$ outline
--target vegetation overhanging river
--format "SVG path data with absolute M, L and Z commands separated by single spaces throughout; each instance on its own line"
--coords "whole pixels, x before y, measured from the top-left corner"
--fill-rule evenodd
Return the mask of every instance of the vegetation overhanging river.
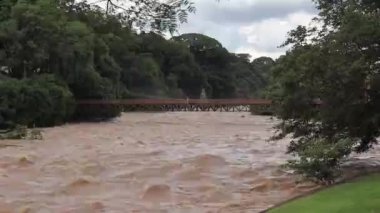
M 43 129 L 44 140 L 40 142 L 18 141 L 2 141 L 1 144 L 17 144 L 17 146 L 8 146 L 0 149 L 0 210 L 27 212 L 140 212 L 258 212 L 279 203 L 312 190 L 318 187 L 313 184 L 303 182 L 298 184 L 296 176 L 280 167 L 289 157 L 285 152 L 288 141 L 268 142 L 267 139 L 274 133 L 272 128 L 276 121 L 269 117 L 252 116 L 247 113 L 194 112 L 174 112 L 170 113 L 128 113 L 110 122 L 71 124 L 59 127 Z M 380 159 L 379 150 L 373 150 L 364 156 L 366 164 L 375 163 L 367 158 Z M 354 162 L 360 165 L 360 159 Z

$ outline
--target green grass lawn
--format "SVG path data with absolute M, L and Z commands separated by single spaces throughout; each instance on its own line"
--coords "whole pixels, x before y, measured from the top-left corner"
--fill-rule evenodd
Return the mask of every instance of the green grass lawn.
M 335 186 L 331 188 L 322 191 L 310 196 L 293 201 L 269 212 L 270 213 L 380 213 L 380 174 L 376 174 L 367 177 L 361 178 L 354 182 Z

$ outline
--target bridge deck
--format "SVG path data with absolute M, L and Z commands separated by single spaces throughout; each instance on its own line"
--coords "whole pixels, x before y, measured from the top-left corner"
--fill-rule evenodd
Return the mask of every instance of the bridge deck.
M 273 103 L 269 100 L 261 99 L 127 99 L 125 100 L 79 100 L 77 103 L 80 105 L 121 105 L 125 106 L 132 105 L 189 105 L 187 104 L 196 105 L 236 105 L 270 105 Z
M 258 99 L 129 99 L 127 100 L 79 100 L 76 104 L 88 107 L 105 107 L 114 106 L 123 108 L 124 111 L 210 111 L 243 112 L 243 111 L 247 112 L 257 110 L 270 108 L 272 102 L 270 100 Z

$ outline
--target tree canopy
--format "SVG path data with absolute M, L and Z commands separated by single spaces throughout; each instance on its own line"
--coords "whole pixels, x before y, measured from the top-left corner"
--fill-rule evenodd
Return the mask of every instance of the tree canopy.
M 292 134 L 294 139 L 289 148 L 289 152 L 294 154 L 299 158 L 291 162 L 292 166 L 307 175 L 326 182 L 331 181 L 339 172 L 340 163 L 353 151 L 360 152 L 366 151 L 377 143 L 377 139 L 380 135 L 380 98 L 379 94 L 380 76 L 380 53 L 379 49 L 380 25 L 380 6 L 378 1 L 372 0 L 365 1 L 357 0 L 337 1 L 318 0 L 314 1 L 321 12 L 317 18 L 321 22 L 322 28 L 309 28 L 300 26 L 289 33 L 289 37 L 284 45 L 292 45 L 291 49 L 277 61 L 274 67 L 271 89 L 271 94 L 277 105 L 277 114 L 283 121 L 279 127 L 280 135 Z
M 206 89 L 208 98 L 224 98 L 260 96 L 260 91 L 266 88 L 269 70 L 259 64 L 264 63 L 257 59 L 251 63 L 249 60 L 250 56 L 249 55 L 229 53 L 227 49 L 223 47 L 221 43 L 214 39 L 204 35 L 192 33 L 179 36 L 172 38 L 176 41 L 184 43 L 188 46 L 196 61 L 199 65 L 205 79 L 205 85 L 203 85 Z M 272 66 L 274 62 L 271 58 L 272 63 L 267 66 Z M 255 66 L 256 63 L 259 66 Z
M 166 40 L 161 34 L 175 30 L 179 23 L 186 21 L 187 13 L 195 11 L 190 1 L 182 0 L 158 1 L 129 1 L 130 4 L 123 5 L 116 1 L 110 0 L 103 1 L 110 7 L 103 8 L 94 3 L 80 2 L 69 0 L 1 0 L 0 5 L 0 85 L 13 90 L 10 94 L 18 90 L 24 84 L 33 85 L 24 88 L 33 90 L 36 82 L 36 87 L 44 82 L 38 77 L 48 75 L 55 80 L 50 84 L 42 86 L 45 94 L 55 94 L 55 84 L 65 91 L 61 93 L 76 100 L 91 99 L 108 100 L 130 98 L 199 98 L 203 89 L 207 89 L 208 98 L 226 98 L 259 96 L 266 84 L 268 71 L 265 67 L 249 61 L 246 56 L 230 53 L 216 40 L 200 34 L 186 34 Z M 114 107 L 92 110 L 79 108 L 75 110 L 74 118 L 82 118 L 113 117 L 119 115 L 120 109 Z M 21 122 L 28 125 L 53 125 L 67 120 L 71 111 L 57 122 L 38 122 L 33 119 Z M 17 108 L 18 100 L 10 104 L 1 96 L 0 109 Z M 48 112 L 41 103 L 36 102 L 43 112 Z M 12 87 L 10 82 L 17 82 L 20 87 Z M 59 102 L 75 105 L 73 101 Z M 63 107 L 68 109 L 73 107 Z

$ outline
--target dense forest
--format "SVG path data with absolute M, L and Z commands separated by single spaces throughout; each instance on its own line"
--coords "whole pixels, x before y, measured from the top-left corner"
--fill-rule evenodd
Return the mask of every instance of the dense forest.
M 274 62 L 271 58 L 263 57 L 250 61 L 249 55 L 230 53 L 215 39 L 199 34 L 188 34 L 172 37 L 168 39 L 163 36 L 166 32 L 173 32 L 179 23 L 185 21 L 188 12 L 193 12 L 192 4 L 182 0 L 176 5 L 152 5 L 148 3 L 157 1 L 130 1 L 138 4 L 129 9 L 145 11 L 134 17 L 134 11 L 122 12 L 117 11 L 121 6 L 107 0 L 107 9 L 85 2 L 78 2 L 67 0 L 1 0 L 0 5 L 0 127 L 5 128 L 17 124 L 32 126 L 48 126 L 60 124 L 71 119 L 107 118 L 117 116 L 121 110 L 113 107 L 98 109 L 83 109 L 75 106 L 76 100 L 91 99 L 111 100 L 115 99 L 150 98 L 199 98 L 203 90 L 210 98 L 259 97 L 268 82 L 268 72 Z M 160 18 L 152 18 L 157 16 L 156 12 L 160 12 Z M 155 7 L 155 14 L 150 10 Z

